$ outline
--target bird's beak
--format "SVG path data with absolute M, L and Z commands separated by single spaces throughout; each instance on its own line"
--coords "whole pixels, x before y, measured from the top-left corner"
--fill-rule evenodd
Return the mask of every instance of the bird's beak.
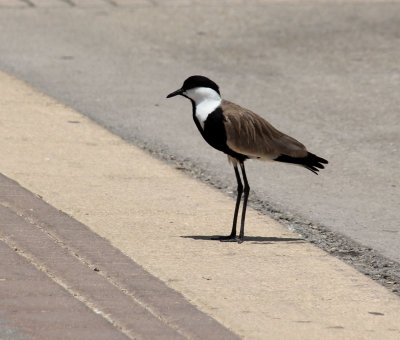
M 182 95 L 183 92 L 185 92 L 181 89 L 179 89 L 169 94 L 166 98 L 170 98 L 178 95 Z

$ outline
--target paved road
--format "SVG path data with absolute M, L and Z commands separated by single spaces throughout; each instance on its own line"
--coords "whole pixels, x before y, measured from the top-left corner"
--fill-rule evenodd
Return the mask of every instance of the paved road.
M 286 3 L 262 1 L 235 1 L 232 6 L 207 2 L 179 2 L 139 1 L 124 8 L 128 2 L 95 0 L 82 2 L 56 1 L 48 2 L 7 0 L 0 10 L 0 67 L 18 76 L 65 103 L 77 109 L 126 139 L 192 163 L 215 181 L 232 186 L 234 177 L 225 157 L 210 149 L 198 134 L 192 121 L 190 104 L 183 100 L 164 101 L 165 95 L 178 87 L 186 76 L 193 74 L 205 74 L 220 84 L 224 96 L 252 109 L 270 120 L 274 125 L 305 143 L 309 149 L 330 161 L 330 166 L 318 177 L 301 169 L 280 164 L 248 163 L 248 174 L 254 195 L 297 218 L 319 223 L 377 250 L 393 260 L 400 261 L 399 191 L 400 145 L 399 121 L 400 51 L 399 18 L 400 4 L 396 2 L 361 3 L 311 2 Z

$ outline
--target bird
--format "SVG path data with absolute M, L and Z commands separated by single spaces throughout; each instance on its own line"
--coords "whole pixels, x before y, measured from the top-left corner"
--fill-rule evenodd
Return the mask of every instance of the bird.
M 281 132 L 259 115 L 228 100 L 222 99 L 218 85 L 206 76 L 194 75 L 187 78 L 179 89 L 167 95 L 167 98 L 182 96 L 191 100 L 193 119 L 201 135 L 210 146 L 226 154 L 233 167 L 237 182 L 237 194 L 232 226 L 230 235 L 216 237 L 223 242 L 235 242 L 242 243 L 244 239 L 244 231 L 246 211 L 250 188 L 245 169 L 244 162 L 249 159 L 256 159 L 266 161 L 274 161 L 302 166 L 317 175 L 320 169 L 324 169 L 324 164 L 328 164 L 327 160 L 308 151 L 304 145 L 295 139 Z M 242 194 L 243 200 L 240 230 L 238 237 L 236 230 L 238 215 Z M 240 177 L 239 167 L 241 171 Z

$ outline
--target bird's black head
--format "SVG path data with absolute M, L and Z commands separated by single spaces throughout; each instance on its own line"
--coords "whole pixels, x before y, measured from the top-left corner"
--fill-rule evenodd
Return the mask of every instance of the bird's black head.
M 184 93 L 188 90 L 201 87 L 210 88 L 217 92 L 219 96 L 220 95 L 219 88 L 217 84 L 208 78 L 204 76 L 198 75 L 193 75 L 195 76 L 191 76 L 185 80 L 181 88 L 176 91 L 172 92 L 166 97 L 169 98 L 173 97 L 177 95 L 184 95 Z

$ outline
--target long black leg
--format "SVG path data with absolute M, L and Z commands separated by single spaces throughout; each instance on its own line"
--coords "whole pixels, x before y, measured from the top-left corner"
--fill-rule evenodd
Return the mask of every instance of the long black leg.
M 229 241 L 235 241 L 236 239 L 236 229 L 238 213 L 242 194 L 243 192 L 243 185 L 240 176 L 239 171 L 236 165 L 234 165 L 234 169 L 237 181 L 237 198 L 235 208 L 233 221 L 232 230 L 230 235 L 225 237 L 219 237 L 220 241 L 224 242 Z
M 234 214 L 233 223 L 232 227 L 231 236 L 236 237 L 236 229 L 238 213 L 240 204 L 241 198 L 243 191 L 243 186 L 239 173 L 239 171 L 236 165 L 235 164 L 234 169 L 237 181 L 237 197 Z
M 242 212 L 241 225 L 239 237 L 238 242 L 241 243 L 243 242 L 244 232 L 245 219 L 247 204 L 249 193 L 250 191 L 250 187 L 248 183 L 244 165 L 241 161 L 240 166 L 242 171 L 242 175 L 244 183 L 244 196 Z

